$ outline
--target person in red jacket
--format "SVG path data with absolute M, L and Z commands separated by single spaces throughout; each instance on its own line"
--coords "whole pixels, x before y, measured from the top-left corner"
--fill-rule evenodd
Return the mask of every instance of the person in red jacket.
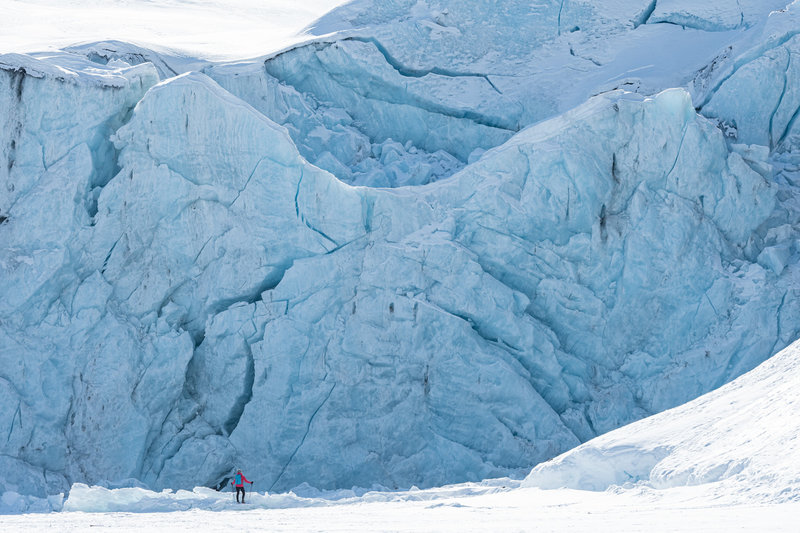
M 237 470 L 234 480 L 230 483 L 235 486 L 236 490 L 236 499 L 237 503 L 245 503 L 245 496 L 244 483 L 250 483 L 252 487 L 253 482 L 246 479 L 241 470 Z M 239 495 L 241 491 L 241 502 L 239 502 Z

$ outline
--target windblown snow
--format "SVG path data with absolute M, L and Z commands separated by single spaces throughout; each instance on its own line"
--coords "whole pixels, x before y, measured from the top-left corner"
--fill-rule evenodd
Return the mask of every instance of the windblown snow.
M 800 3 L 786 0 L 645 1 L 489 2 L 357 0 L 317 20 L 300 43 L 255 59 L 221 62 L 113 40 L 79 44 L 56 51 L 0 54 L 0 436 L 0 493 L 13 494 L 9 508 L 48 508 L 73 486 L 76 499 L 88 484 L 158 490 L 224 487 L 238 465 L 272 493 L 307 483 L 318 489 L 427 487 L 503 476 L 522 477 L 534 466 L 614 429 L 686 402 L 730 382 L 790 344 L 800 333 L 800 202 L 800 129 Z M 667 436 L 698 437 L 653 418 L 640 422 L 641 442 L 611 433 L 535 470 L 525 483 L 599 489 L 631 480 L 667 485 L 736 477 L 758 466 L 745 445 L 721 451 L 716 463 Z M 757 494 L 796 497 L 796 466 Z M 769 363 L 776 388 L 788 386 L 796 349 Z M 711 396 L 691 411 L 700 419 L 720 401 Z M 717 428 L 736 442 L 738 421 Z M 588 461 L 609 465 L 584 474 Z M 739 384 L 766 379 L 763 370 Z

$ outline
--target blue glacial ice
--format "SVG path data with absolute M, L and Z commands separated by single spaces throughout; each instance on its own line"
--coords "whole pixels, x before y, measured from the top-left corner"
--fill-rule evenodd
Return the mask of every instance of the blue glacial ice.
M 760 502 L 773 504 L 796 501 L 800 498 L 800 481 L 797 477 L 797 463 L 800 452 L 796 412 L 798 400 L 794 392 L 798 386 L 799 344 L 795 342 L 753 370 L 720 388 L 688 403 L 603 435 L 533 469 L 523 482 L 523 486 L 619 491 L 623 488 L 664 490 L 672 487 L 706 485 L 717 503 Z
M 800 41 L 798 8 L 793 5 L 787 12 L 771 16 L 763 33 L 762 42 L 727 68 L 714 90 L 702 103 L 702 111 L 704 115 L 718 119 L 726 129 L 738 142 L 766 146 L 771 150 L 786 151 L 797 146 L 797 119 L 800 106 Z M 751 97 L 754 90 L 758 93 L 758 98 Z
M 470 31 L 479 21 L 452 2 L 417 3 L 399 25 L 392 19 L 411 5 L 393 1 L 365 20 L 356 1 L 318 24 L 337 33 L 255 60 L 221 64 L 192 63 L 120 43 L 100 43 L 47 54 L 0 56 L 0 369 L 0 491 L 39 497 L 66 491 L 71 484 L 135 479 L 153 489 L 220 486 L 238 465 L 268 491 L 286 490 L 305 482 L 319 488 L 424 486 L 525 473 L 530 467 L 605 432 L 695 398 L 749 370 L 798 337 L 798 197 L 796 38 L 795 4 L 778 14 L 744 1 L 747 24 L 732 31 L 711 17 L 708 29 L 653 23 L 643 2 L 550 3 L 528 32 L 513 10 L 499 13 L 480 2 L 493 33 L 484 51 Z M 684 30 L 688 41 L 705 47 L 677 70 L 663 73 L 679 60 L 660 55 L 658 69 L 634 72 L 636 40 L 665 43 Z M 540 75 L 563 58 L 561 71 L 581 65 L 572 87 L 555 93 L 556 76 Z M 414 57 L 413 38 L 431 53 Z M 521 47 L 502 57 L 514 35 Z M 613 43 L 614 55 L 596 43 Z

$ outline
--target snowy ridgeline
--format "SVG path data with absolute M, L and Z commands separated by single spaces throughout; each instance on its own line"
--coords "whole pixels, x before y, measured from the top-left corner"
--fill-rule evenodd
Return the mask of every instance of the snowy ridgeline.
M 71 484 L 134 479 L 153 489 L 219 485 L 240 465 L 270 493 L 309 483 L 319 488 L 424 486 L 526 473 L 533 466 L 594 437 L 712 390 L 750 369 L 796 338 L 800 329 L 797 192 L 799 5 L 769 15 L 770 6 L 743 1 L 738 24 L 729 12 L 612 1 L 613 7 L 554 10 L 512 51 L 508 40 L 525 24 L 512 10 L 500 15 L 481 2 L 496 37 L 485 50 L 474 39 L 474 20 L 454 3 L 438 15 L 415 6 L 411 18 L 379 10 L 365 21 L 359 1 L 321 21 L 321 28 L 347 30 L 268 58 L 231 64 L 187 63 L 116 42 L 48 54 L 0 56 L 0 429 L 0 491 L 37 499 L 67 491 Z M 642 44 L 691 43 L 698 48 L 686 63 L 665 55 L 642 73 Z M 540 73 L 561 60 L 584 65 L 564 92 Z M 618 54 L 586 62 L 579 50 L 608 45 Z M 688 83 L 691 90 L 671 89 L 649 97 L 614 89 L 618 84 L 646 94 Z M 415 38 L 430 52 L 423 63 L 408 46 Z M 346 182 L 373 185 L 428 184 L 396 188 L 353 187 Z M 405 12 L 405 2 L 381 4 Z M 205 71 L 169 77 L 185 68 Z

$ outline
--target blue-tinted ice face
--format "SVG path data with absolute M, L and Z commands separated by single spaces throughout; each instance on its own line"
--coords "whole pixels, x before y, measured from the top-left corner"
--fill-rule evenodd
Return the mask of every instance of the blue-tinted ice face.
M 499 94 L 485 75 L 451 76 L 442 74 L 410 75 L 391 65 L 375 42 L 349 39 L 341 42 L 309 45 L 285 52 L 252 69 L 231 71 L 226 66 L 209 69 L 208 73 L 223 86 L 275 121 L 286 126 L 300 153 L 311 162 L 350 184 L 383 187 L 426 184 L 451 175 L 479 154 L 505 141 L 519 129 L 520 104 Z
M 507 88 L 520 79 L 408 63 L 395 48 L 347 35 L 243 65 L 221 65 L 159 81 L 154 65 L 93 64 L 76 57 L 0 57 L 0 217 L 0 427 L 7 428 L 0 471 L 27 474 L 2 477 L 2 491 L 59 492 L 75 481 L 141 480 L 153 487 L 217 486 L 241 462 L 270 492 L 306 482 L 322 487 L 427 485 L 513 474 L 601 433 L 706 392 L 757 364 L 797 335 L 797 228 L 792 107 L 797 92 L 790 75 L 781 93 L 760 87 L 784 78 L 762 54 L 795 61 L 791 37 L 766 51 L 732 62 L 736 70 L 707 101 L 718 122 L 697 114 L 691 93 L 677 88 L 647 96 L 607 91 L 562 114 L 567 102 L 589 87 L 605 87 L 610 68 L 629 76 L 628 64 L 586 67 L 596 78 L 550 105 L 537 106 L 556 92 L 541 90 L 532 101 Z M 716 125 L 776 109 L 769 131 L 764 120 L 725 133 Z M 672 24 L 623 26 L 640 38 L 685 32 Z M 732 35 L 696 29 L 711 46 Z M 494 58 L 508 70 L 516 63 Z

